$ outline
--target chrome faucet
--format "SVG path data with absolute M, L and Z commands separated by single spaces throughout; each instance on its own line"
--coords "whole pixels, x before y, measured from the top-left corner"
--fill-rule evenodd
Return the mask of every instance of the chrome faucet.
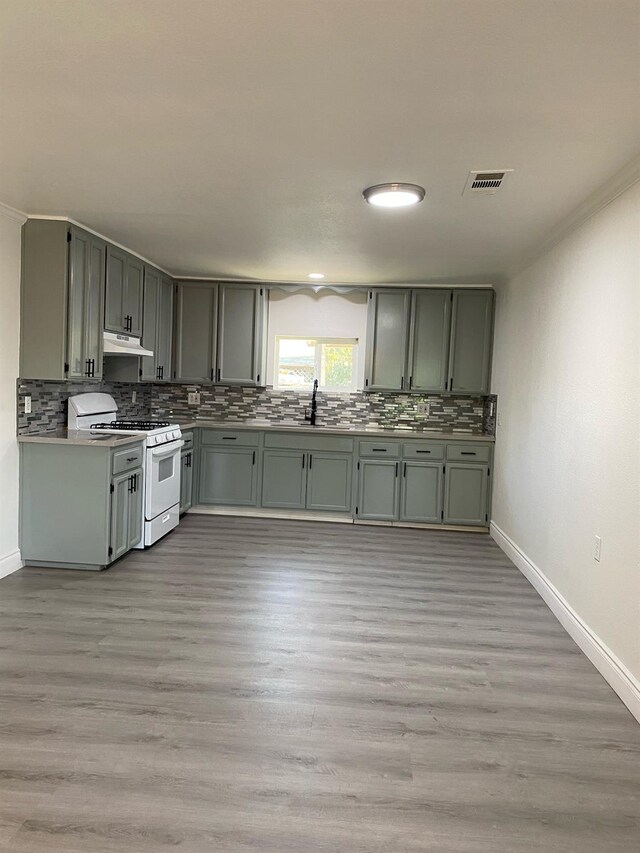
M 304 420 L 309 423 L 313 426 L 316 424 L 317 400 L 318 380 L 315 378 L 313 385 L 313 390 L 312 397 L 311 406 L 310 410 L 305 409 L 305 413 Z

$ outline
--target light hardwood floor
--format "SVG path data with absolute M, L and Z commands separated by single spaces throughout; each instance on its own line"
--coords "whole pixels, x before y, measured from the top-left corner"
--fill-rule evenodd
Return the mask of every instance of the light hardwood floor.
M 15 853 L 142 853 L 175 850 L 184 853 L 321 853 L 636 853 L 640 848 L 640 727 L 554 619 L 534 591 L 486 535 L 190 515 L 176 531 L 148 552 L 135 552 L 102 574 L 26 569 L 0 581 L 0 850 Z

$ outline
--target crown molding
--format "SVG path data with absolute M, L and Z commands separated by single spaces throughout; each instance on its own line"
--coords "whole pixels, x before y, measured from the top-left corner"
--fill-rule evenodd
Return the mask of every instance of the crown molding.
M 28 217 L 25 213 L 0 202 L 0 215 L 2 217 L 18 223 L 21 225 L 26 221 Z
M 251 284 L 275 287 L 291 286 L 315 289 L 338 287 L 367 289 L 372 288 L 431 289 L 495 289 L 497 283 L 489 282 L 474 282 L 466 283 L 462 281 L 451 282 L 447 281 L 435 282 L 377 282 L 373 281 L 362 282 L 329 281 L 317 282 L 302 280 L 281 280 L 246 278 L 228 278 L 217 276 L 203 276 L 173 275 L 174 281 L 191 282 L 201 282 Z
M 66 221 L 88 232 L 134 256 L 145 263 L 159 270 L 171 278 L 176 278 L 170 271 L 151 260 L 141 255 L 137 252 L 88 226 L 67 216 L 55 215 L 34 215 L 28 214 L 25 218 L 36 220 Z
M 640 181 L 640 155 L 637 155 L 620 170 L 592 193 L 577 207 L 567 216 L 558 222 L 542 239 L 522 255 L 507 271 L 506 278 L 510 279 L 526 269 L 542 256 L 577 230 L 589 220 Z

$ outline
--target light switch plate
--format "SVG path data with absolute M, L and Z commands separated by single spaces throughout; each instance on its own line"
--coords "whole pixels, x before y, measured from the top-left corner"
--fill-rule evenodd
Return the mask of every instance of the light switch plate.
M 200 405 L 200 392 L 188 392 L 188 405 Z
M 601 551 L 602 541 L 600 536 L 596 535 L 594 543 L 594 552 L 593 556 L 596 561 L 600 562 L 601 558 Z
M 26 395 L 24 398 L 24 408 L 25 414 L 30 414 L 32 411 L 32 399 L 30 395 Z
M 416 406 L 416 411 L 417 415 L 425 417 L 429 415 L 430 411 L 430 406 L 429 402 L 423 401 L 419 401 Z

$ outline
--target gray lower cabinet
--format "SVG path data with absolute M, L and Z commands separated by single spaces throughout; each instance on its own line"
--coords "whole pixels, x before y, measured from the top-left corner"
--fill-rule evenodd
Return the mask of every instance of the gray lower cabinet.
M 449 372 L 449 390 L 455 393 L 470 394 L 485 394 L 489 392 L 493 319 L 493 292 L 486 290 L 455 290 L 453 296 Z
M 361 459 L 359 463 L 359 485 L 357 514 L 358 518 L 373 520 L 390 521 L 397 519 L 399 486 L 398 486 L 400 462 L 384 459 Z
M 144 265 L 142 261 L 117 247 L 108 244 L 106 256 L 105 330 L 128 334 L 138 337 L 142 335 L 143 311 L 143 291 Z
M 485 526 L 488 522 L 489 476 L 489 465 L 458 462 L 447 462 L 445 476 L 444 523 L 456 525 Z
M 352 477 L 353 462 L 351 454 L 333 454 L 329 452 L 314 452 L 308 454 L 307 465 L 306 508 L 310 510 L 340 512 L 347 512 L 351 511 Z
M 180 500 L 179 513 L 183 514 L 191 508 L 193 500 L 193 448 L 189 448 L 181 453 L 181 477 Z
M 401 390 L 408 386 L 407 363 L 407 350 L 411 297 L 410 290 L 378 288 L 369 292 L 366 348 L 365 389 L 370 391 Z
M 127 472 L 113 477 L 111 485 L 111 531 L 110 536 L 111 560 L 115 560 L 124 555 L 141 540 L 143 533 L 142 524 L 143 476 L 142 469 L 140 468 L 132 472 Z
M 200 450 L 199 494 L 198 499 L 201 504 L 252 506 L 257 505 L 257 450 L 251 447 L 226 446 L 209 446 L 203 445 Z
M 65 221 L 28 220 L 23 227 L 22 250 L 21 312 L 25 321 L 21 323 L 20 376 L 24 378 L 55 379 L 98 379 L 102 378 L 103 325 L 106 245 L 103 240 Z
M 174 375 L 175 380 L 191 383 L 210 383 L 214 381 L 215 371 L 217 284 L 208 282 L 190 282 L 186 281 L 176 284 L 175 360 Z
M 173 314 L 173 281 L 159 271 L 149 266 L 145 266 L 144 281 L 144 300 L 142 345 L 154 353 L 153 357 L 142 357 L 140 378 L 144 381 L 167 382 L 171 380 L 171 361 Z
M 263 454 L 262 489 L 262 507 L 301 509 L 305 507 L 306 497 L 307 455 L 303 450 L 271 449 L 266 449 Z
M 427 523 L 440 523 L 442 515 L 442 495 L 443 467 L 442 463 L 427 463 L 408 460 L 402 463 L 402 472 L 399 519 L 405 521 Z
M 116 449 L 99 444 L 83 445 L 38 441 L 20 443 L 21 554 L 27 564 L 79 569 L 102 569 L 138 543 L 142 537 L 143 509 L 143 474 L 142 469 L 143 445 L 140 441 L 130 442 Z

